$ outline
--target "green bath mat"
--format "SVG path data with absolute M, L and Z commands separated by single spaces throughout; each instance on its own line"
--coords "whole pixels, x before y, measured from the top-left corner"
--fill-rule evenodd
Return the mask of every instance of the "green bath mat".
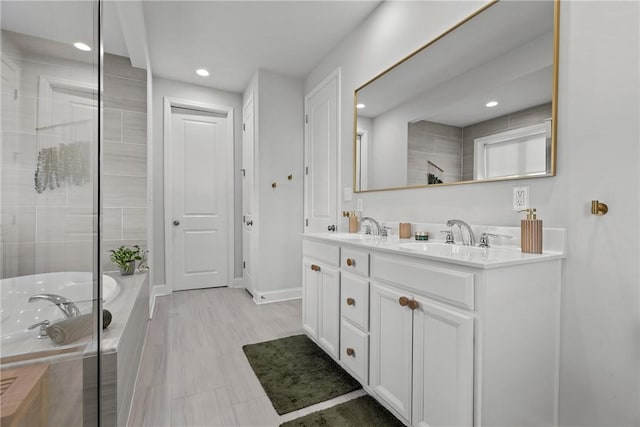
M 326 426 L 355 427 L 375 426 L 376 427 L 404 427 L 404 424 L 371 397 L 367 395 L 349 401 L 324 410 L 319 411 L 282 424 L 280 427 L 303 427 Z
M 305 335 L 298 335 L 275 340 L 243 346 L 244 353 L 278 414 L 283 414 L 325 401 L 361 388 L 360 384 L 348 374 L 329 356 Z

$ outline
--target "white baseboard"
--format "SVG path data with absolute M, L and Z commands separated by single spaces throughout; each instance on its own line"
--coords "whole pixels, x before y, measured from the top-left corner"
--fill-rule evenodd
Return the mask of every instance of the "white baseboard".
M 261 292 L 256 290 L 254 294 L 254 302 L 257 304 L 261 304 L 277 302 L 303 298 L 302 297 L 302 288 L 300 287 L 298 288 L 293 288 L 270 291 Z
M 150 297 L 149 311 L 150 310 L 149 314 L 149 318 L 152 318 L 155 306 L 156 297 L 161 296 L 169 295 L 171 293 L 168 288 L 166 284 L 161 284 L 157 285 L 153 285 L 151 288 Z
M 244 282 L 244 278 L 242 277 L 235 277 L 237 278 L 233 278 L 229 287 L 232 288 L 243 288 L 245 287 Z

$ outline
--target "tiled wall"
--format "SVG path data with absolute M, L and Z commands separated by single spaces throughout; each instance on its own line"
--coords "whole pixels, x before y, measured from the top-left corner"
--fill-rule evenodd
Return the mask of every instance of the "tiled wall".
M 92 271 L 94 263 L 94 238 L 93 185 L 94 165 L 90 165 L 89 182 L 81 185 L 63 185 L 52 190 L 48 189 L 40 193 L 36 192 L 34 182 L 38 153 L 41 149 L 76 142 L 85 143 L 90 152 L 89 157 L 96 158 L 97 139 L 94 130 L 97 125 L 96 103 L 89 94 L 88 104 L 93 103 L 93 111 L 86 114 L 90 121 L 75 126 L 71 117 L 65 118 L 61 108 L 54 104 L 48 117 L 55 115 L 58 126 L 43 127 L 44 114 L 38 114 L 38 107 L 60 99 L 60 95 L 50 96 L 40 90 L 42 86 L 41 76 L 49 81 L 62 80 L 80 85 L 97 85 L 97 77 L 92 64 L 69 56 L 69 48 L 56 43 L 3 31 L 2 40 L 3 83 L 2 88 L 2 135 L 1 226 L 2 266 L 0 274 L 1 278 L 53 271 Z M 37 48 L 44 47 L 49 56 Z
M 53 104 L 55 117 L 67 124 L 47 128 L 42 126 L 42 113 L 38 108 L 44 103 L 59 102 L 58 98 L 43 96 L 41 77 L 84 85 L 97 85 L 96 70 L 92 63 L 64 45 L 4 31 L 2 37 L 3 83 L 2 88 L 2 130 L 0 174 L 1 278 L 56 271 L 93 271 L 96 258 L 94 197 L 95 169 L 97 162 L 97 114 L 94 110 L 86 115 L 91 118 L 82 124 L 74 123 L 73 117 L 65 118 L 63 109 Z M 103 189 L 105 245 L 108 249 L 124 244 L 146 244 L 146 72 L 132 69 L 125 58 L 105 55 L 105 141 Z M 67 184 L 38 193 L 35 189 L 34 178 L 39 150 L 81 141 L 89 146 L 89 181 L 81 185 Z M 115 270 L 105 255 L 105 270 Z M 89 97 L 87 101 L 90 109 L 96 108 L 96 102 Z M 12 83 L 5 82 L 10 67 Z
M 461 128 L 428 121 L 420 121 L 408 124 L 408 152 L 407 185 L 416 185 L 427 184 L 427 174 L 432 173 L 437 176 L 444 182 L 454 182 L 459 181 L 461 176 L 462 132 Z M 442 172 L 429 165 L 429 160 L 445 171 Z
M 136 244 L 146 249 L 147 232 L 146 228 L 147 174 L 147 155 L 146 70 L 132 68 L 128 58 L 106 54 L 104 68 L 104 106 L 103 201 L 103 235 L 105 250 L 103 262 L 104 271 L 113 271 L 118 269 L 110 262 L 108 250 L 117 248 L 122 245 L 131 246 Z
M 551 117 L 551 103 L 546 103 L 513 113 L 505 115 L 492 119 L 469 126 L 463 128 L 463 138 L 462 151 L 463 159 L 462 180 L 473 180 L 474 144 L 474 139 L 485 136 L 504 131 L 541 123 L 546 119 Z

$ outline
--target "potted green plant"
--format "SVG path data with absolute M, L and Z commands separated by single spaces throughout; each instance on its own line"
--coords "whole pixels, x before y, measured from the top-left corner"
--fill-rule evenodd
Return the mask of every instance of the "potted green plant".
M 111 250 L 111 256 L 110 258 L 112 262 L 119 266 L 120 271 L 121 275 L 130 275 L 134 273 L 135 267 L 135 262 L 143 260 L 141 253 L 142 251 L 138 245 L 134 245 L 133 248 L 128 248 L 124 245 L 116 250 Z

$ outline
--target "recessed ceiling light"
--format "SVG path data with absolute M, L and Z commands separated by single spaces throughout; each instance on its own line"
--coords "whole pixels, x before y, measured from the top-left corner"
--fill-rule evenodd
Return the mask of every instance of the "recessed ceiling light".
M 196 73 L 200 76 L 205 77 L 209 76 L 210 73 L 206 69 L 202 68 L 198 69 L 197 68 Z
M 365 108 L 365 104 L 360 103 L 356 105 L 357 110 L 358 109 L 362 109 Z
M 75 42 L 73 46 L 82 51 L 91 51 L 91 47 L 88 45 L 82 42 Z
M 488 108 L 494 107 L 498 105 L 498 102 L 496 101 L 490 101 L 486 103 L 486 107 L 490 107 Z

